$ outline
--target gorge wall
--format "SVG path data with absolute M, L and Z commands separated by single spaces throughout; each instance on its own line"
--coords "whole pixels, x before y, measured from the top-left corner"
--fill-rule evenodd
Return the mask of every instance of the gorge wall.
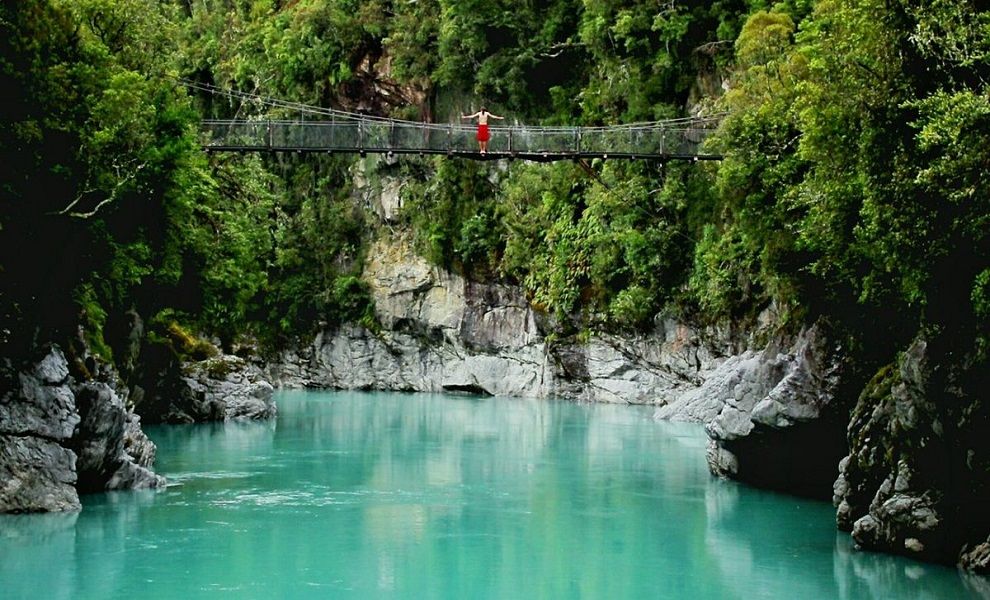
M 407 240 L 400 238 L 378 240 L 371 248 L 364 275 L 375 301 L 375 314 L 380 327 L 374 331 L 353 325 L 319 333 L 311 344 L 287 353 L 269 370 L 274 384 L 282 386 L 415 391 L 458 391 L 494 395 L 565 398 L 582 401 L 655 404 L 698 387 L 736 348 L 729 332 L 695 330 L 670 319 L 661 319 L 652 335 L 633 337 L 596 335 L 585 341 L 551 339 L 546 318 L 532 309 L 519 289 L 499 284 L 480 284 L 432 266 L 415 254 Z M 686 410 L 705 417 L 716 407 L 693 404 Z
M 375 326 L 351 324 L 321 330 L 312 340 L 282 353 L 275 361 L 219 354 L 184 363 L 171 355 L 159 360 L 134 348 L 127 371 L 146 369 L 128 390 L 110 370 L 79 381 L 71 376 L 67 357 L 54 345 L 31 365 L 3 365 L 4 394 L 0 397 L 0 511 L 78 510 L 80 492 L 161 486 L 165 481 L 150 471 L 155 448 L 140 430 L 140 423 L 176 423 L 274 417 L 273 388 L 296 387 L 466 393 L 654 405 L 656 418 L 702 422 L 710 439 L 707 456 L 712 473 L 780 491 L 835 500 L 839 528 L 850 531 L 859 546 L 943 562 L 958 562 L 981 574 L 990 570 L 990 521 L 982 507 L 990 496 L 990 447 L 985 434 L 990 418 L 979 397 L 987 382 L 985 371 L 939 346 L 946 335 L 920 336 L 896 362 L 883 369 L 869 382 L 828 322 L 822 319 L 788 332 L 771 306 L 745 331 L 726 326 L 698 328 L 661 314 L 649 332 L 634 335 L 599 333 L 561 337 L 551 318 L 533 309 L 521 289 L 499 283 L 481 283 L 437 267 L 417 255 L 407 234 L 382 230 L 367 254 L 362 273 L 375 305 Z M 387 224 L 400 210 L 399 183 L 387 179 L 363 199 Z M 127 406 L 136 405 L 142 420 Z
M 275 414 L 272 386 L 262 378 L 260 369 L 238 357 L 219 354 L 204 360 L 181 363 L 170 352 L 164 363 L 140 356 L 141 344 L 136 344 L 121 356 L 121 364 L 135 380 L 126 385 L 117 370 L 84 351 L 85 356 L 69 358 L 57 344 L 44 347 L 38 358 L 20 366 L 6 360 L 0 370 L 0 434 L 0 512 L 71 511 L 81 509 L 79 494 L 105 491 L 164 487 L 165 479 L 151 471 L 157 450 L 141 428 L 142 420 L 146 423 L 187 423 L 222 420 L 272 418 Z M 135 319 L 137 331 L 141 320 Z M 148 367 L 155 364 L 163 370 Z

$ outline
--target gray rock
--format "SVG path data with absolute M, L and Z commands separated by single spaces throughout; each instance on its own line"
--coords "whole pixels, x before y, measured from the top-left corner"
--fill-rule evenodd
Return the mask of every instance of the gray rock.
M 127 420 L 125 424 L 124 437 L 124 450 L 134 463 L 142 467 L 150 469 L 154 463 L 156 455 L 156 446 L 148 437 L 142 429 L 140 423 L 140 417 L 129 409 L 127 413 Z
M 76 466 L 79 473 L 81 488 L 86 491 L 99 490 L 109 477 L 119 466 L 120 457 L 123 453 L 125 420 L 125 412 L 122 401 L 110 387 L 103 383 L 87 383 L 76 387 L 75 393 L 79 408 L 81 419 L 79 430 L 73 445 L 78 457 Z
M 138 422 L 126 408 L 111 383 L 92 381 L 74 385 L 69 375 L 67 361 L 59 349 L 53 345 L 39 362 L 14 375 L 4 374 L 7 380 L 19 382 L 19 386 L 5 393 L 0 404 L 0 512 L 21 512 L 77 510 L 80 506 L 77 493 L 139 487 L 160 487 L 165 481 L 149 470 L 154 454 L 153 446 L 140 430 Z M 126 452 L 128 432 L 133 440 L 141 446 L 143 465 L 138 465 Z M 113 369 L 101 368 L 100 372 L 113 380 Z
M 279 386 L 416 391 L 465 391 L 482 394 L 533 397 L 556 397 L 587 401 L 665 405 L 693 389 L 725 358 L 694 330 L 668 318 L 659 320 L 655 334 L 630 339 L 606 335 L 595 336 L 586 342 L 546 343 L 539 324 L 545 318 L 533 310 L 520 289 L 499 284 L 476 283 L 432 266 L 415 254 L 409 241 L 401 238 L 376 241 L 363 273 L 375 302 L 376 316 L 383 329 L 374 333 L 352 324 L 318 334 L 311 345 L 286 352 L 268 371 L 272 382 Z M 694 411 L 669 412 L 684 419 L 699 419 Z
M 985 451 L 986 411 L 979 399 L 985 394 L 984 373 L 969 365 L 957 355 L 946 355 L 944 365 L 933 361 L 941 355 L 932 351 L 925 336 L 919 336 L 894 364 L 881 369 L 863 391 L 854 407 L 848 429 L 849 453 L 840 464 L 840 475 L 833 488 L 839 528 L 851 528 L 853 538 L 860 547 L 904 554 L 942 562 L 957 561 L 966 568 L 986 574 L 988 532 L 984 514 L 988 483 L 986 466 L 990 460 Z M 951 425 L 951 434 L 946 432 L 946 423 Z
M 990 574 L 990 537 L 987 540 L 972 547 L 964 546 L 960 552 L 959 561 L 960 567 L 970 572 L 986 575 Z
M 60 386 L 66 384 L 69 377 L 68 364 L 63 354 L 59 348 L 52 346 L 42 359 L 36 364 L 32 373 L 33 377 L 43 385 L 52 386 Z
M 31 370 L 16 374 L 17 388 L 9 390 L 0 397 L 0 432 L 16 435 L 31 435 L 58 441 L 69 440 L 79 422 L 73 394 L 68 385 L 68 369 L 66 360 L 60 349 L 53 345 L 44 356 Z
M 697 389 L 686 393 L 678 401 L 678 410 L 711 418 L 706 424 L 706 431 L 712 442 L 707 455 L 711 472 L 762 486 L 825 498 L 836 477 L 836 467 L 844 451 L 844 422 L 835 418 L 823 418 L 834 399 L 841 380 L 842 361 L 838 349 L 829 345 L 818 324 L 802 330 L 791 342 L 776 337 L 763 350 L 749 350 L 725 360 Z
M 187 423 L 208 421 L 273 418 L 276 414 L 276 406 L 273 400 L 273 388 L 260 368 L 237 356 L 222 355 L 215 358 L 183 365 L 183 375 L 180 379 L 177 395 L 171 402 L 165 420 L 174 423 Z
M 154 446 L 140 430 L 134 417 L 125 407 L 123 401 L 111 386 L 102 382 L 89 382 L 76 387 L 76 395 L 81 417 L 79 432 L 73 440 L 73 446 L 78 455 L 77 466 L 79 491 L 90 492 L 109 490 L 155 488 L 164 486 L 166 480 L 149 470 L 154 457 Z M 136 449 L 145 465 L 140 464 L 127 451 L 129 437 L 131 447 Z
M 714 441 L 710 439 L 706 452 L 706 458 L 710 469 L 713 474 L 721 477 L 732 478 L 737 476 L 739 472 L 739 460 L 737 456 Z
M 20 437 L 0 434 L 0 512 L 25 512 L 77 510 L 81 507 L 75 485 L 76 481 L 75 454 L 52 440 L 29 436 Z
M 130 461 L 123 461 L 104 485 L 104 490 L 130 490 L 163 488 L 166 483 L 165 478 L 156 474 L 149 469 L 136 464 Z

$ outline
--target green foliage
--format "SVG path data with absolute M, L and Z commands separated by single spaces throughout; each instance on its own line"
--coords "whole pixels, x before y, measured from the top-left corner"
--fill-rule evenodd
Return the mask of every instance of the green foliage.
M 715 143 L 727 155 L 719 172 L 719 217 L 697 248 L 691 293 L 704 309 L 732 314 L 734 307 L 758 306 L 770 299 L 835 315 L 855 328 L 868 321 L 871 331 L 888 333 L 885 343 L 895 345 L 926 320 L 954 328 L 985 331 L 984 293 L 990 210 L 985 180 L 986 148 L 988 52 L 986 42 L 987 12 L 964 0 L 940 0 L 918 4 L 822 0 L 795 28 L 792 13 L 756 12 L 745 24 L 736 43 L 737 69 L 722 105 L 730 112 Z
M 725 157 L 714 166 L 606 162 L 508 165 L 404 156 L 397 167 L 368 160 L 361 167 L 367 180 L 384 173 L 402 178 L 402 226 L 411 229 L 416 249 L 431 261 L 475 279 L 521 284 L 532 301 L 574 332 L 601 327 L 649 328 L 655 315 L 671 302 L 703 319 L 746 318 L 773 302 L 786 314 L 800 308 L 831 315 L 855 329 L 866 323 L 894 345 L 923 321 L 990 336 L 990 188 L 985 173 L 990 160 L 990 41 L 990 11 L 974 0 L 656 1 L 550 0 L 531 2 L 348 0 L 155 2 L 151 0 L 29 0 L 0 7 L 0 83 L 7 100 L 0 122 L 0 189 L 6 204 L 0 219 L 0 310 L 10 330 L 0 341 L 31 340 L 39 323 L 45 335 L 72 336 L 80 322 L 92 348 L 109 357 L 101 332 L 116 314 L 135 307 L 140 314 L 162 314 L 228 344 L 245 331 L 273 340 L 309 332 L 318 324 L 357 321 L 376 327 L 361 269 L 375 224 L 366 213 L 352 158 L 203 156 L 195 126 L 202 116 L 291 117 L 295 114 L 218 97 L 188 97 L 168 74 L 312 104 L 451 120 L 464 105 L 491 102 L 513 119 L 552 124 L 613 123 L 681 116 L 707 90 L 728 89 L 714 108 L 728 113 L 709 147 Z
M 501 251 L 501 239 L 500 226 L 493 214 L 493 203 L 496 189 L 487 166 L 475 162 L 438 159 L 428 166 L 435 170 L 421 170 L 408 173 L 414 179 L 404 187 L 404 214 L 415 232 L 414 243 L 417 250 L 430 261 L 445 267 L 459 269 L 466 273 L 482 275 L 490 272 L 497 256 Z
M 198 337 L 175 321 L 171 321 L 165 328 L 164 332 L 171 347 L 181 359 L 198 361 L 213 358 L 219 355 L 218 349 L 208 341 Z
M 168 239 L 179 234 L 163 220 L 173 181 L 183 175 L 182 157 L 196 151 L 192 125 L 195 114 L 185 109 L 183 95 L 161 76 L 171 55 L 166 46 L 174 14 L 168 6 L 146 0 L 65 2 L 33 0 L 0 8 L 0 56 L 0 79 L 5 90 L 5 107 L 0 128 L 0 145 L 6 158 L 0 169 L 6 207 L 0 219 L 0 268 L 4 273 L 0 304 L 11 325 L 11 345 L 23 352 L 26 329 L 39 328 L 43 335 L 55 340 L 70 336 L 77 317 L 70 308 L 72 290 L 81 290 L 90 330 L 97 335 L 97 304 L 105 313 L 124 309 L 134 298 L 133 293 L 164 265 L 158 260 L 165 255 Z
M 687 275 L 691 243 L 688 192 L 694 185 L 687 172 L 675 168 L 659 181 L 662 174 L 641 165 L 613 163 L 583 169 L 564 163 L 552 166 L 522 166 L 511 170 L 500 195 L 498 214 L 506 232 L 505 248 L 499 271 L 513 279 L 522 282 L 535 304 L 563 318 L 583 312 L 585 318 L 630 327 L 647 325 L 664 304 L 671 300 Z
M 73 294 L 76 306 L 79 312 L 81 330 L 87 346 L 95 354 L 107 361 L 113 361 L 113 352 L 104 339 L 104 329 L 108 315 L 101 305 L 92 284 L 83 284 L 75 290 Z

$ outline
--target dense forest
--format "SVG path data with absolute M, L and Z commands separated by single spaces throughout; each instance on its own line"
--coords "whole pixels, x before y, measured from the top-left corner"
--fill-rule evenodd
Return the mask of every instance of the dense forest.
M 354 157 L 207 155 L 201 150 L 197 122 L 207 117 L 260 116 L 267 107 L 188 91 L 181 79 L 282 99 L 383 115 L 447 122 L 484 103 L 516 123 L 615 124 L 694 114 L 725 114 L 710 148 L 726 157 L 717 165 L 594 162 L 591 175 L 573 163 L 500 165 L 413 157 L 390 163 L 365 158 L 369 169 L 405 177 L 402 223 L 425 258 L 472 278 L 517 283 L 563 332 L 645 329 L 662 310 L 699 322 L 748 321 L 771 304 L 791 324 L 827 315 L 875 365 L 888 361 L 921 329 L 945 333 L 954 354 L 984 362 L 990 337 L 990 89 L 990 6 L 979 0 L 664 1 L 532 0 L 524 2 L 457 0 L 25 0 L 4 2 L 0 15 L 0 85 L 3 90 L 0 238 L 2 355 L 17 358 L 42 341 L 81 341 L 111 361 L 129 310 L 147 319 L 152 342 L 173 324 L 230 341 L 249 333 L 273 347 L 312 332 L 319 322 L 374 321 L 360 268 L 376 225 L 352 193 Z

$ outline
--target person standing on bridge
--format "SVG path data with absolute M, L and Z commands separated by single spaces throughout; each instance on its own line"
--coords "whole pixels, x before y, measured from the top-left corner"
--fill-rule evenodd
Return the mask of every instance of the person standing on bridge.
M 461 119 L 478 119 L 477 140 L 479 144 L 481 154 L 486 154 L 488 142 L 490 139 L 490 133 L 488 127 L 488 118 L 501 120 L 505 117 L 495 115 L 489 112 L 483 105 L 479 111 L 471 115 L 462 115 Z

